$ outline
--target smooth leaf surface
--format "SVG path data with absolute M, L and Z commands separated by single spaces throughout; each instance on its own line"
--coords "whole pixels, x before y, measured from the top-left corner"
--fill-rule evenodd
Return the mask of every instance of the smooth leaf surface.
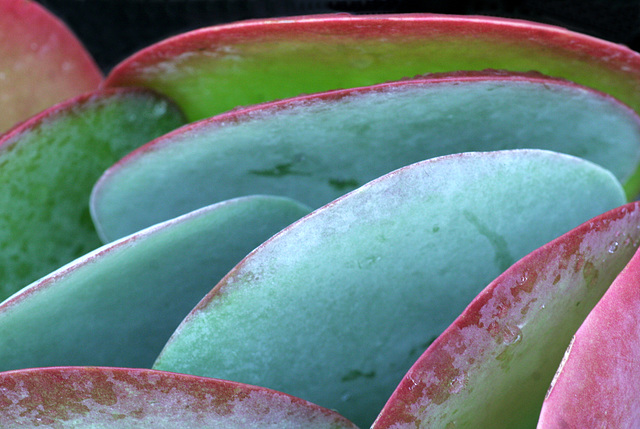
M 434 339 L 444 330 L 485 286 L 518 259 L 579 224 L 626 201 L 620 186 L 610 172 L 584 160 L 547 151 L 524 150 L 459 154 L 437 158 L 402 168 L 370 183 L 310 214 L 267 241 L 235 267 L 180 325 L 153 366 L 157 369 L 223 378 L 268 387 L 298 396 L 339 412 L 363 428 L 370 425 L 408 369 Z
M 23 287 L 76 258 L 101 245 L 89 213 L 89 199 L 92 186 L 104 170 L 130 151 L 159 136 L 182 125 L 184 120 L 179 110 L 167 100 L 145 90 L 119 89 L 86 94 L 55 106 L 32 118 L 0 137 L 0 249 L 0 301 Z
M 596 427 L 630 429 L 640 427 L 640 407 L 637 400 L 640 394 L 640 371 L 638 367 L 640 352 L 640 289 L 638 285 L 640 277 L 640 253 L 636 253 L 631 261 L 618 276 L 576 333 L 544 402 L 538 429 Z
M 239 110 L 183 127 L 148 144 L 108 170 L 93 190 L 91 204 L 94 221 L 107 239 L 114 239 L 205 205 L 243 195 L 262 193 L 287 196 L 314 207 L 319 207 L 353 189 L 390 171 L 418 161 L 452 153 L 522 148 L 548 149 L 589 159 L 612 171 L 623 183 L 631 178 L 640 158 L 640 118 L 630 109 L 609 96 L 571 83 L 538 75 L 486 71 L 478 73 L 455 73 L 353 89 L 310 95 Z
M 165 343 L 183 318 L 214 285 L 248 253 L 278 231 L 309 212 L 307 208 L 286 198 L 255 196 L 225 202 L 210 206 L 155 226 L 101 248 L 75 261 L 24 289 L 0 305 L 0 370 L 45 366 L 68 365 L 92 365 L 150 367 Z
M 94 367 L 63 367 L 59 368 L 40 368 L 0 373 L 0 427 L 7 429 L 34 427 L 48 427 L 60 429 L 90 428 L 95 429 L 128 429 L 132 428 L 167 429 L 212 429 L 300 429 L 357 429 L 354 425 L 334 412 L 282 393 L 262 388 L 219 380 L 141 369 Z
M 0 120 L 0 133 L 4 132 L 17 123 L 57 103 L 85 92 L 96 90 L 102 80 L 102 75 L 97 66 L 80 42 L 62 22 L 33 0 L 0 0 L 0 109 L 2 113 Z
M 429 14 L 353 16 L 338 14 L 254 20 L 205 28 L 176 36 L 142 50 L 116 66 L 106 80 L 106 86 L 146 86 L 171 96 L 185 111 L 192 122 L 236 107 L 314 92 L 368 85 L 426 73 L 493 68 L 520 71 L 535 70 L 548 75 L 560 77 L 610 93 L 635 108 L 640 109 L 640 54 L 623 46 L 569 31 L 563 28 L 527 21 L 479 16 L 456 16 Z
M 640 242 L 640 203 L 630 203 L 591 220 L 521 259 L 483 290 L 457 319 L 430 347 L 413 366 L 396 390 L 373 426 L 378 429 L 473 427 L 482 428 L 531 428 L 536 426 L 545 394 L 573 335 L 588 314 L 590 319 L 601 305 L 598 301 L 634 254 Z M 584 388 L 584 378 L 603 373 L 596 368 L 587 368 L 582 377 L 567 376 L 567 386 L 584 391 L 586 397 L 574 399 L 566 411 L 579 416 L 590 414 L 597 403 L 610 412 L 618 408 L 622 398 L 617 397 L 606 403 L 595 397 L 590 403 L 585 398 L 594 394 L 593 386 Z M 587 355 L 598 350 L 603 354 L 602 362 L 619 362 L 611 356 L 611 351 L 621 346 L 617 337 L 609 343 L 595 342 Z M 629 324 L 611 320 L 609 327 L 616 331 L 631 329 L 636 332 L 637 311 L 626 311 L 618 306 L 617 312 L 628 314 Z M 583 421 L 568 426 L 556 425 L 541 427 L 599 428 L 597 421 Z M 613 393 L 611 380 L 603 375 L 593 380 L 594 385 L 599 383 Z M 628 400 L 635 401 L 638 395 L 627 395 Z M 613 335 L 598 331 L 609 339 Z M 614 424 L 608 427 L 621 428 L 625 426 Z

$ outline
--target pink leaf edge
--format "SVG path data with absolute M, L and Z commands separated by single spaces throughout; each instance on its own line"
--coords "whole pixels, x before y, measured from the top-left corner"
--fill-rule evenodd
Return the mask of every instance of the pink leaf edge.
M 640 427 L 640 338 L 640 252 L 638 252 L 618 276 L 576 333 L 544 401 L 538 428 L 599 428 L 603 427 L 620 429 Z
M 355 425 L 336 413 L 298 398 L 268 389 L 229 381 L 146 369 L 95 367 L 53 367 L 18 370 L 0 373 L 0 425 L 3 429 L 47 425 L 66 428 L 83 427 L 93 424 L 103 427 L 142 427 L 165 428 L 194 427 L 257 428 L 330 428 L 358 429 Z

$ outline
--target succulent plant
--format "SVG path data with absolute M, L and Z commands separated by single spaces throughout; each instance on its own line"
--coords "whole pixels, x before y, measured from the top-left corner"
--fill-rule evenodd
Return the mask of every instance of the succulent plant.
M 433 15 L 325 15 L 258 20 L 205 28 L 167 39 L 125 59 L 104 78 L 75 36 L 47 10 L 26 0 L 0 0 L 0 106 L 10 112 L 0 126 L 0 244 L 0 427 L 193 428 L 452 428 L 457 427 L 634 428 L 640 421 L 637 403 L 639 336 L 640 204 L 632 201 L 640 191 L 640 55 L 628 48 L 552 26 L 501 18 Z

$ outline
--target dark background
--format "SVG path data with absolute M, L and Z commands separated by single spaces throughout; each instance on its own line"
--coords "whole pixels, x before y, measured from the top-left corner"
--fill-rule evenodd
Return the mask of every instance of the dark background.
M 640 52 L 640 0 L 585 0 L 581 1 L 557 0 L 425 0 L 359 0 L 326 1 L 314 0 L 280 0 L 276 1 L 256 0 L 38 0 L 69 25 L 90 51 L 105 73 L 117 63 L 139 49 L 178 33 L 201 27 L 244 19 L 320 13 L 349 12 L 357 14 L 421 12 L 489 15 L 525 19 L 561 26 L 628 46 Z

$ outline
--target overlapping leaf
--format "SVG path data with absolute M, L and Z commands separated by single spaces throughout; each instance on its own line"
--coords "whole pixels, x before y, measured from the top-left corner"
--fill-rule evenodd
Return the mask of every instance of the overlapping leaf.
M 550 26 L 496 18 L 417 15 L 368 17 L 324 16 L 253 21 L 210 28 L 173 38 L 134 55 L 113 71 L 105 86 L 147 86 L 177 99 L 191 121 L 246 104 L 335 88 L 361 86 L 426 72 L 496 68 L 524 71 L 532 69 L 587 85 L 618 97 L 631 108 L 602 93 L 534 74 L 484 77 L 464 72 L 430 87 L 440 89 L 418 98 L 419 80 L 303 97 L 232 112 L 171 134 L 118 165 L 96 189 L 92 209 L 102 238 L 108 241 L 209 203 L 259 191 L 291 196 L 316 207 L 392 169 L 444 153 L 517 147 L 542 147 L 584 157 L 612 170 L 552 152 L 526 151 L 459 154 L 404 167 L 330 203 L 267 241 L 233 269 L 181 324 L 156 362 L 155 368 L 227 378 L 282 390 L 339 410 L 365 427 L 370 423 L 405 371 L 483 286 L 520 257 L 582 221 L 624 202 L 620 178 L 629 198 L 640 192 L 638 121 L 630 109 L 640 110 L 640 55 L 625 48 Z M 539 427 L 637 426 L 637 290 L 638 258 L 632 260 L 597 306 L 596 302 L 639 245 L 638 207 L 635 203 L 599 217 L 524 258 L 484 290 L 409 371 L 373 427 L 528 426 L 535 421 L 543 393 L 571 334 L 596 304 L 570 346 L 546 400 Z M 278 197 L 254 196 L 206 208 L 115 242 L 51 274 L 0 305 L 0 366 L 7 368 L 47 365 L 148 365 L 182 317 L 217 279 L 260 242 L 307 211 L 300 204 Z M 89 187 L 99 172 L 133 148 L 182 124 L 180 113 L 165 100 L 135 89 L 89 95 L 63 104 L 14 129 L 0 140 L 0 193 L 1 297 L 98 245 L 85 208 Z M 225 427 L 354 427 L 342 417 L 298 399 L 263 388 L 148 370 L 104 368 L 49 368 L 0 373 L 0 426 L 184 427 L 215 424 Z M 91 60 L 64 27 L 31 2 L 0 0 L 0 50 L 11 33 L 19 36 L 0 80 L 13 86 L 0 92 L 21 118 L 100 78 Z M 58 79 L 41 98 L 22 90 L 42 71 Z M 59 36 L 72 55 L 66 60 L 55 50 Z M 117 169 L 135 171 L 115 181 Z
M 438 15 L 434 14 L 353 16 L 342 14 L 255 20 L 211 27 L 176 36 L 140 51 L 116 67 L 107 78 L 106 86 L 143 86 L 153 88 L 172 97 L 185 111 L 190 120 L 201 119 L 236 107 L 314 92 L 368 85 L 426 73 L 493 68 L 520 71 L 535 70 L 548 75 L 560 77 L 610 93 L 635 108 L 640 109 L 640 55 L 626 47 L 569 31 L 563 28 L 531 22 L 491 17 Z
M 32 118 L 0 137 L 0 256 L 0 301 L 21 288 L 76 258 L 101 245 L 92 223 L 88 205 L 91 188 L 104 169 L 135 148 L 183 124 L 182 114 L 171 102 L 146 90 L 136 89 L 118 89 L 87 94 L 61 103 Z
M 224 275 L 249 252 L 279 230 L 306 214 L 308 210 L 296 202 L 280 197 L 253 196 L 225 202 L 199 210 L 140 232 L 90 253 L 31 285 L 0 305 L 0 370 L 59 365 L 92 365 L 150 367 L 165 343 L 183 318 Z
M 569 427 L 605 427 L 630 429 L 640 426 L 640 407 L 637 401 L 640 383 L 638 364 L 640 353 L 640 290 L 638 283 L 640 279 L 640 253 L 637 254 L 618 276 L 604 296 L 597 304 L 577 331 L 572 341 L 544 402 L 538 429 Z M 627 243 L 627 237 L 621 234 L 612 245 L 611 251 Z M 634 225 L 640 229 L 640 221 Z
M 523 258 L 492 282 L 414 364 L 385 407 L 373 428 L 379 429 L 471 427 L 488 428 L 535 428 L 545 394 L 572 336 L 587 316 L 589 321 L 603 304 L 597 302 L 635 253 L 640 243 L 640 203 L 631 203 L 595 218 Z M 595 368 L 580 368 L 582 376 L 567 375 L 565 384 L 571 389 L 583 392 L 583 397 L 565 394 L 572 401 L 565 411 L 574 416 L 593 415 L 595 410 L 614 412 L 625 399 L 624 388 L 614 388 L 613 380 Z M 598 354 L 604 355 L 600 362 L 614 364 L 624 357 L 613 352 L 627 342 L 616 339 L 610 343 L 595 340 L 584 356 L 589 363 Z M 638 312 L 621 310 L 629 320 L 629 324 L 620 326 L 621 330 L 637 331 L 633 326 Z M 581 420 L 579 424 L 572 420 L 570 427 L 597 427 L 602 422 Z M 597 397 L 597 387 L 618 397 Z M 618 381 L 631 389 L 636 385 L 627 379 Z M 634 305 L 618 298 L 616 306 Z M 561 428 L 561 424 L 550 425 L 542 424 L 543 428 Z M 599 329 L 600 336 L 608 338 L 611 334 Z M 626 401 L 635 401 L 636 396 L 628 395 Z M 611 288 L 615 290 L 619 277 Z
M 187 429 L 210 428 L 241 429 L 357 429 L 354 425 L 334 412 L 284 394 L 267 389 L 219 380 L 149 370 L 95 367 L 57 368 L 33 369 L 0 373 L 0 425 L 5 429 L 32 427 L 49 427 L 61 429 L 91 428 L 96 429 L 128 429 L 132 428 L 167 429 L 183 428 Z
M 620 186 L 608 171 L 580 159 L 545 151 L 523 150 L 451 155 L 414 164 L 384 176 L 312 213 L 266 242 L 234 268 L 180 325 L 153 367 L 157 369 L 216 377 L 274 388 L 339 411 L 363 428 L 370 424 L 409 368 L 425 349 L 490 281 L 527 253 L 594 216 L 625 202 Z
M 92 212 L 96 225 L 106 239 L 116 239 L 142 228 L 214 202 L 254 193 L 281 195 L 318 207 L 369 181 L 400 167 L 429 158 L 453 153 L 521 148 L 542 148 L 584 157 L 609 169 L 624 183 L 629 182 L 640 161 L 640 119 L 634 112 L 611 97 L 568 82 L 532 74 L 518 74 L 486 71 L 479 73 L 458 73 L 300 97 L 239 110 L 190 125 L 160 138 L 136 152 L 106 172 L 93 190 Z

